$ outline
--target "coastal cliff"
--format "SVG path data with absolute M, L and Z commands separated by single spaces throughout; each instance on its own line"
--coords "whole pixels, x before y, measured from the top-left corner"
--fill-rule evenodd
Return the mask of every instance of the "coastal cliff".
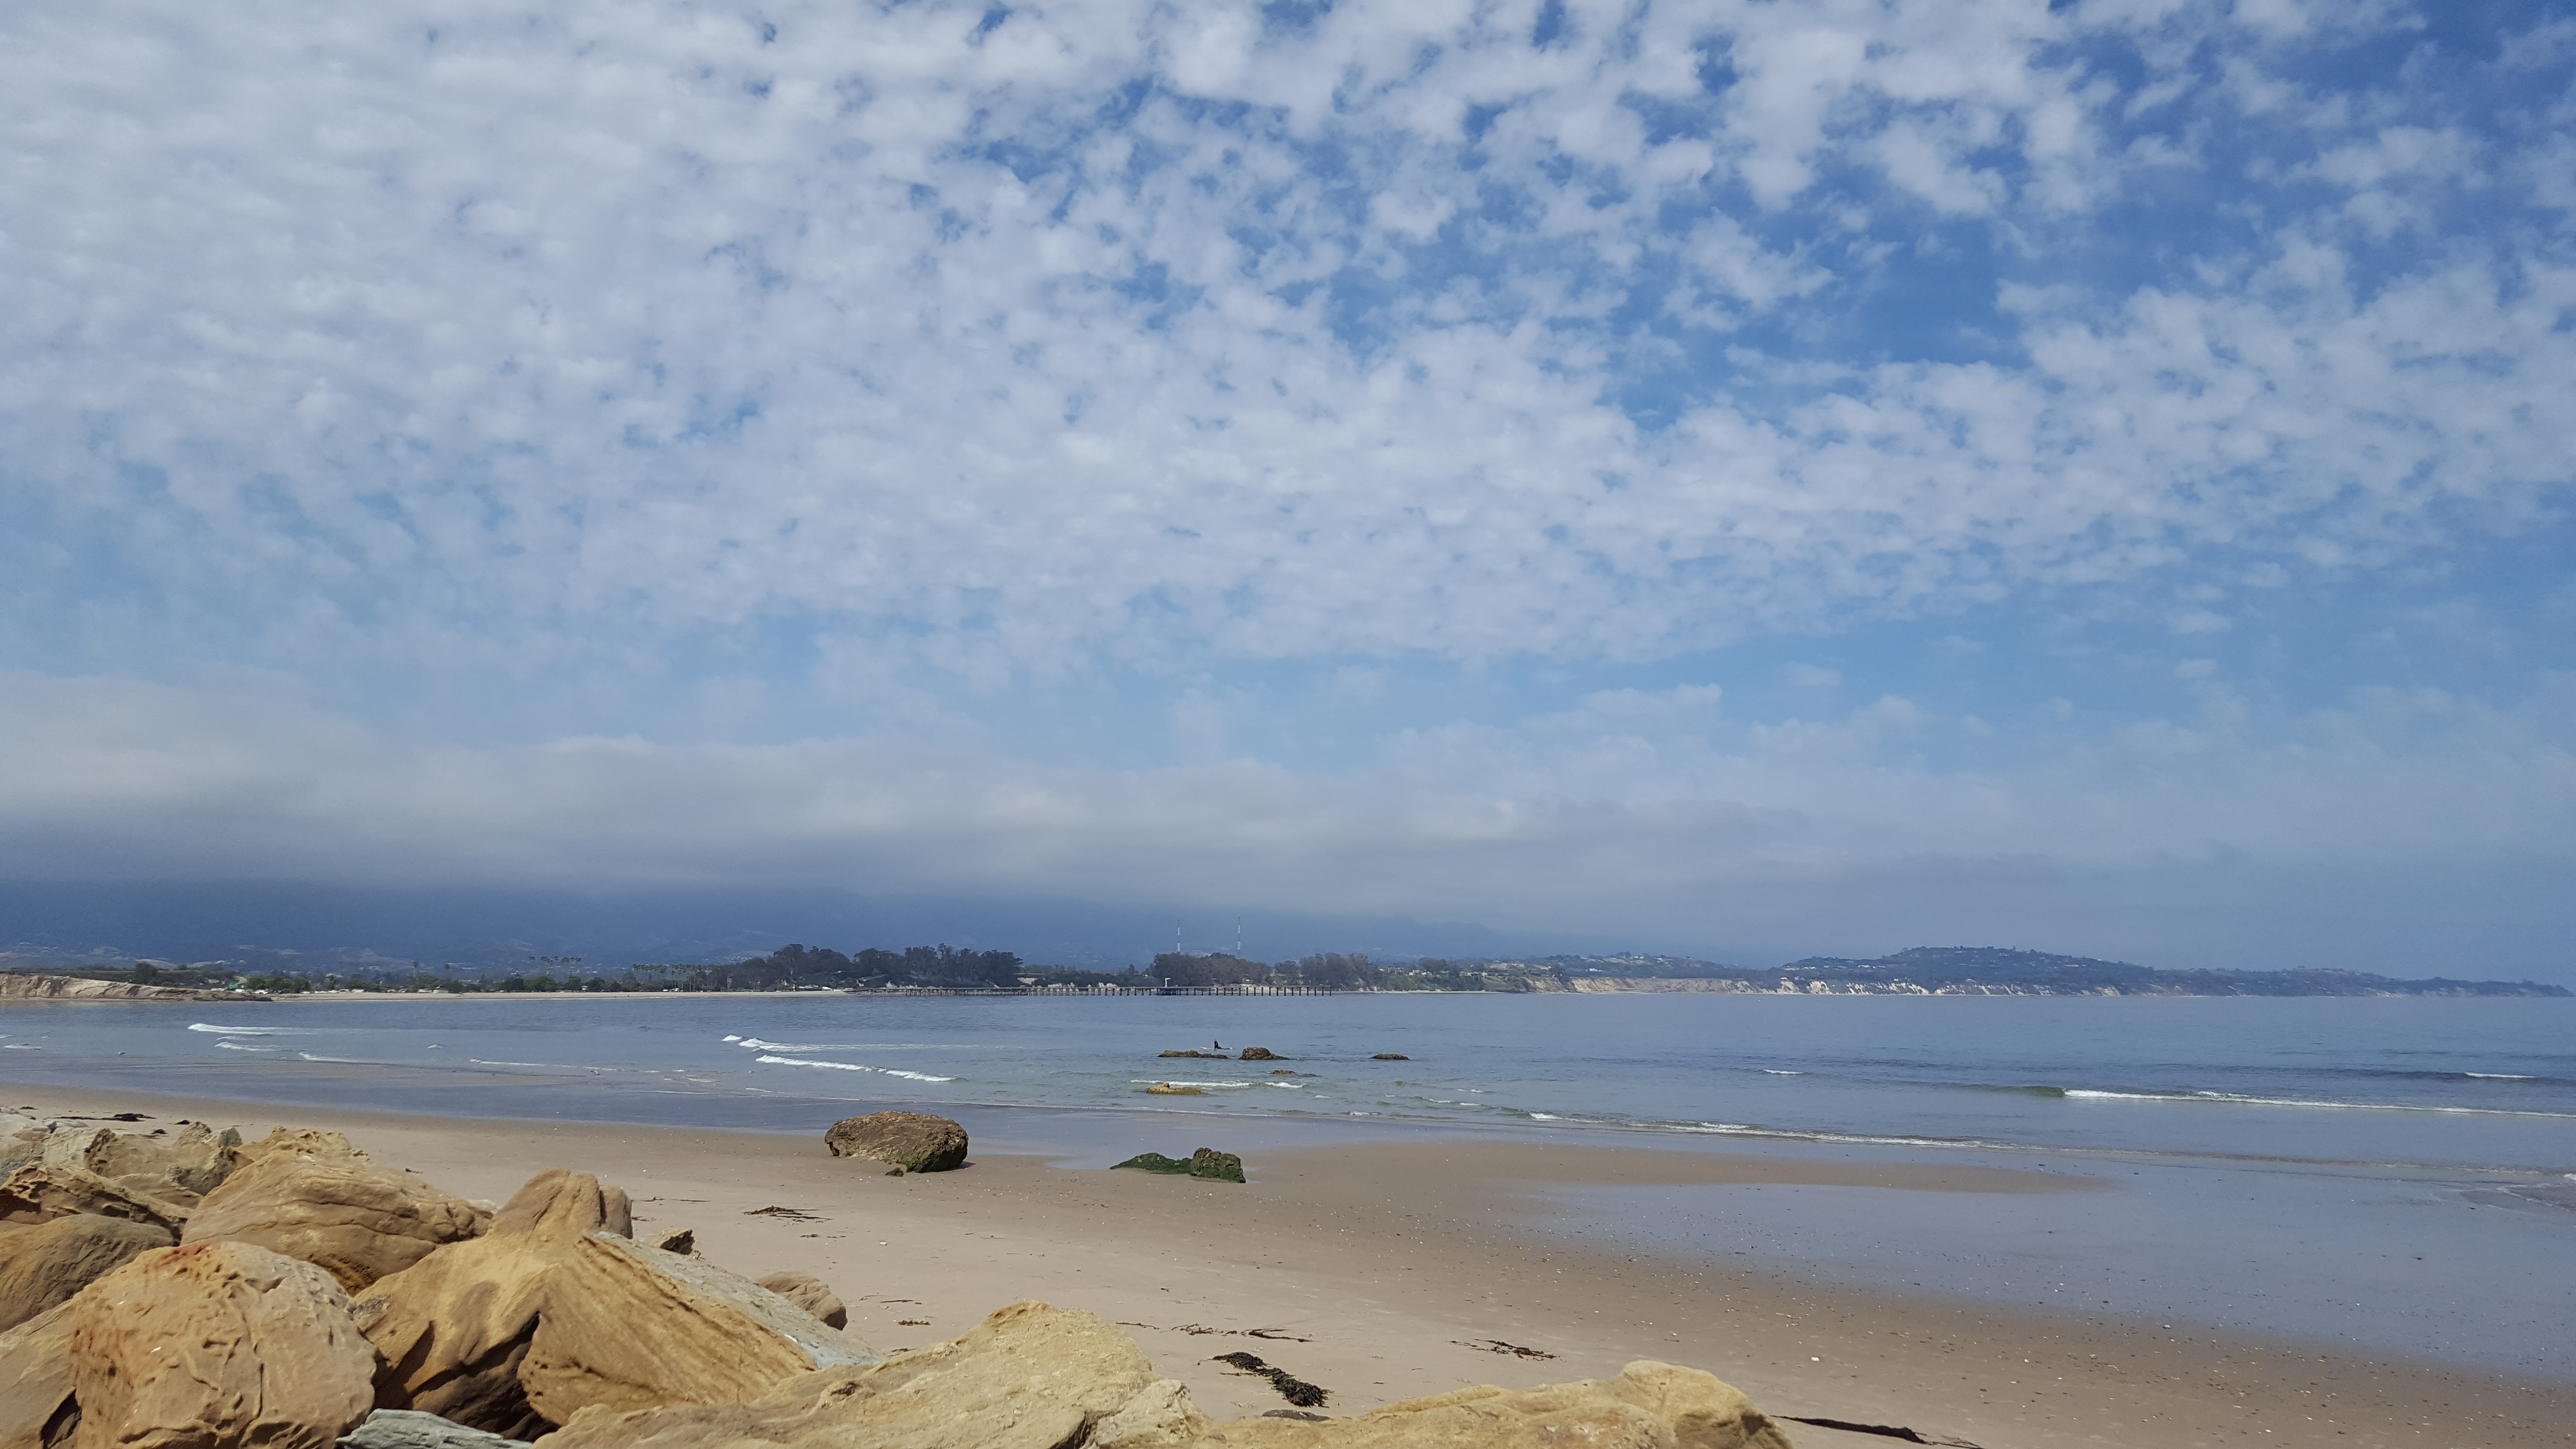
M 0 1000 L 74 1000 L 269 1001 L 267 994 L 106 981 L 64 976 L 9 972 L 0 974 Z

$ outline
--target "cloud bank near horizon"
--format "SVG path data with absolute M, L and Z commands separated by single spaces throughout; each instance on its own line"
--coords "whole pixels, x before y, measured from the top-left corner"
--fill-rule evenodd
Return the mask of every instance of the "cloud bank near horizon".
M 0 19 L 0 352 L 0 802 L 16 876 L 529 882 L 576 888 L 783 877 L 873 889 L 1387 912 L 1524 925 L 1636 921 L 1679 948 L 1862 891 L 2007 927 L 2062 909 L 2036 881 L 2108 881 L 2057 900 L 2173 892 L 2174 942 L 2297 939 L 2365 902 L 2412 901 L 2435 929 L 2576 922 L 2514 892 L 2564 870 L 2576 821 L 2566 509 L 2576 366 L 2576 23 L 2550 8 L 2188 0 L 990 6 L 394 3 L 351 12 L 273 0 L 224 14 L 135 0 Z

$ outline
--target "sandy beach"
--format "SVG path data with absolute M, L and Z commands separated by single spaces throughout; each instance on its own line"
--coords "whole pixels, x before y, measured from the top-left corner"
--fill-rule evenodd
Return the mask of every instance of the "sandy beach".
M 979 1154 L 960 1172 L 895 1178 L 826 1154 L 815 1136 L 628 1126 L 436 1119 L 42 1087 L 2 1087 L 6 1105 L 54 1116 L 145 1112 L 139 1131 L 185 1118 L 241 1126 L 301 1125 L 343 1130 L 374 1157 L 469 1197 L 498 1200 L 549 1165 L 594 1172 L 634 1195 L 639 1234 L 687 1226 L 707 1258 L 754 1275 L 791 1267 L 821 1275 L 852 1307 L 851 1331 L 881 1350 L 952 1338 L 1004 1303 L 1034 1297 L 1118 1320 L 1218 1418 L 1282 1407 L 1270 1385 L 1212 1360 L 1245 1349 L 1329 1391 L 1336 1414 L 1479 1382 L 1521 1386 L 1608 1374 L 1636 1357 L 1704 1367 L 1739 1385 L 1774 1416 L 1908 1427 L 1927 1439 L 2004 1449 L 2053 1445 L 2565 1445 L 2576 1418 L 2576 1385 L 2528 1381 L 2434 1364 L 2381 1361 L 2302 1345 L 1807 1282 L 1785 1272 L 1571 1243 L 1551 1231 L 1549 1190 L 1576 1185 L 1723 1189 L 1728 1184 L 1793 1182 L 1885 1194 L 1891 1216 L 1918 1194 L 2053 1194 L 2077 1212 L 2096 1183 L 2080 1175 L 1981 1167 L 1824 1163 L 1641 1148 L 1448 1139 L 1272 1149 L 1249 1161 L 1247 1186 L 1054 1166 L 1041 1157 Z M 1886 1444 L 1898 1440 L 1791 1423 L 1800 1445 Z

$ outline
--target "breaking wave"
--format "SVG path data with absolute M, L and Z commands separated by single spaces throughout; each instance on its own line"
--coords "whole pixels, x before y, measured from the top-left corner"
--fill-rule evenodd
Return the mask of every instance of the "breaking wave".
M 2063 1088 L 2059 1094 L 2068 1099 L 2093 1100 L 2114 1100 L 2283 1107 L 2309 1109 L 2392 1112 L 2576 1120 L 2576 1113 L 2460 1106 L 2358 1102 L 2266 1097 L 2210 1091 L 2183 1093 L 2147 1093 Z
M 763 1055 L 755 1059 L 758 1063 L 876 1073 L 911 1080 L 939 1083 L 955 1081 L 954 1077 L 933 1075 L 905 1070 L 877 1067 L 851 1063 L 812 1060 L 772 1055 Z

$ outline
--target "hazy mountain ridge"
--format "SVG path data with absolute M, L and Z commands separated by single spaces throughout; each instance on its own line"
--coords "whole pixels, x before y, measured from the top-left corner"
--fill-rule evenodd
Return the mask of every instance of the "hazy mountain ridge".
M 2168 969 L 2009 947 L 1915 947 L 1872 960 L 1809 957 L 1765 971 L 1685 958 L 1632 956 L 1549 958 L 1547 963 L 1570 977 L 1740 981 L 1745 991 L 1851 994 L 2259 996 L 2567 997 L 2567 987 L 2527 981 L 2466 980 L 2443 977 L 2408 979 L 2330 968 L 2263 970 Z

